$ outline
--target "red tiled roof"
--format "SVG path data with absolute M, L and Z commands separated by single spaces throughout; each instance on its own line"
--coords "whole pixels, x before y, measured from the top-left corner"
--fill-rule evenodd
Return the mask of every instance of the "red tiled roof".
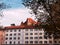
M 38 24 L 40 23 L 38 22 L 37 22 L 30 18 L 27 18 L 26 22 L 24 24 L 22 21 L 21 25 L 17 26 L 8 26 L 4 28 L 9 29 L 32 29 L 36 28 L 36 25 L 29 25 L 31 26 L 27 25 L 27 23 Z

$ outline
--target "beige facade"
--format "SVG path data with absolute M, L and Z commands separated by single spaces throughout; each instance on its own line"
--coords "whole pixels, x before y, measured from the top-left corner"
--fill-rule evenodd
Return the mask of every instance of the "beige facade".
M 53 37 L 49 38 L 48 37 L 44 37 L 44 30 L 42 29 L 8 29 L 10 30 L 5 30 L 5 39 L 4 44 L 54 44 L 55 42 L 54 43 Z M 59 43 L 60 39 L 59 41 L 57 40 L 55 40 L 59 42 L 56 43 L 56 44 L 60 43 L 60 41 Z

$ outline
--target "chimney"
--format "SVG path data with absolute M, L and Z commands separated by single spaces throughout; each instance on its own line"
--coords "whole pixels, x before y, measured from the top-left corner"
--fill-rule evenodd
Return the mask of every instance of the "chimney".
M 11 26 L 15 26 L 15 24 L 11 24 Z

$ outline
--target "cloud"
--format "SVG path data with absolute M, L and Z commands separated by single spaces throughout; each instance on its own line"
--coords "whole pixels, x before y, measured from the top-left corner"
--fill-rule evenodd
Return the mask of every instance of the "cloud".
M 26 21 L 27 18 L 34 18 L 32 19 L 36 18 L 29 13 L 29 9 L 23 8 L 25 9 L 21 8 L 23 9 L 19 8 L 21 9 L 12 9 L 4 10 L 3 12 L 4 16 L 1 21 L 1 24 L 5 26 L 9 25 L 13 23 L 17 24 L 15 25 L 20 25 L 21 22 L 24 21 L 22 22 Z

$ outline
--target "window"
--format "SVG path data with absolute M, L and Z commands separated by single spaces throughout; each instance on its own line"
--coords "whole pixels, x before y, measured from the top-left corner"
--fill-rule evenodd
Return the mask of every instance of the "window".
M 57 41 L 54 41 L 54 43 L 57 43 Z
M 10 44 L 12 44 L 12 41 L 10 41 Z
M 47 43 L 47 41 L 44 41 L 44 43 Z
M 17 38 L 20 39 L 20 37 Z
M 14 32 L 16 32 L 16 29 L 14 29 Z
M 21 31 L 19 28 L 19 33 Z
M 42 33 L 39 33 L 39 35 L 42 35 Z
M 27 31 L 28 31 L 28 29 L 24 30 Z
M 25 39 L 28 39 L 28 37 L 25 37 Z
M 25 35 L 28 35 L 28 33 L 25 33 Z
M 35 33 L 35 35 L 38 35 L 38 33 Z
M 38 44 L 38 41 L 35 41 L 35 44 Z
M 38 29 L 35 29 L 35 31 L 38 31 Z
M 53 37 L 49 36 L 50 39 Z
M 12 30 L 9 31 L 12 32 Z
M 5 42 L 6 44 L 8 43 L 6 42 Z
M 33 44 L 33 41 L 31 41 L 29 42 Z
M 5 35 L 8 36 L 8 34 Z
M 16 40 L 16 37 L 14 37 L 14 40 Z
M 20 41 L 18 41 L 18 44 L 20 44 Z
M 15 40 L 14 43 L 15 45 Z
M 44 36 L 44 39 L 47 39 L 47 36 Z
M 20 33 L 17 34 L 20 35 Z
M 33 37 L 30 37 L 30 39 L 33 39 Z
M 33 33 L 30 33 L 30 35 L 33 35 Z
M 39 37 L 39 39 L 42 39 L 42 37 Z
M 8 40 L 7 36 L 6 39 L 7 40 Z
M 28 44 L 28 41 L 25 41 L 26 44 Z
M 60 41 L 59 42 L 60 44 Z
M 42 41 L 39 41 L 40 44 L 42 44 Z
M 14 36 L 16 36 L 16 33 L 14 33 Z
M 35 37 L 35 39 L 38 39 L 38 37 Z
M 33 31 L 33 29 L 30 29 L 30 31 Z
M 12 34 L 9 35 L 12 36 Z
M 10 37 L 10 40 L 12 40 L 12 37 Z
M 49 43 L 52 43 L 52 41 L 49 41 Z

